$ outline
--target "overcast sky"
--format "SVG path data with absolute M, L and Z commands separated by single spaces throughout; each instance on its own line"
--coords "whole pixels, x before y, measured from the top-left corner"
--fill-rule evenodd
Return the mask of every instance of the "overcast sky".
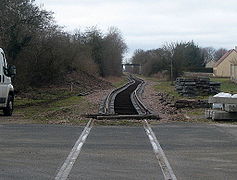
M 55 19 L 58 24 L 65 27 L 65 30 L 73 32 L 73 30 L 78 29 L 84 30 L 87 27 L 96 26 L 105 32 L 109 27 L 114 26 L 120 29 L 129 48 L 129 51 L 126 57 L 130 57 L 135 49 L 153 49 L 161 47 L 165 42 L 187 41 L 194 40 L 200 47 L 212 46 L 216 48 L 224 47 L 223 48 L 231 49 L 237 46 L 237 0 L 36 0 L 36 3 L 43 5 L 43 8 L 54 12 Z

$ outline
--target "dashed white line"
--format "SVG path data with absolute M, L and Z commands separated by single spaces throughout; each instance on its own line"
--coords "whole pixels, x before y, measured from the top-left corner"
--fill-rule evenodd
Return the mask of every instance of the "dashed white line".
M 93 120 L 90 120 L 87 124 L 80 136 L 76 142 L 74 146 L 68 156 L 64 163 L 57 174 L 55 178 L 55 180 L 66 180 L 76 160 L 77 159 L 83 145 L 86 140 L 86 139 L 89 134 L 93 124 Z
M 144 120 L 144 128 L 147 135 L 148 136 L 154 152 L 164 175 L 165 180 L 177 180 L 177 179 L 169 163 L 167 158 L 166 158 L 165 154 L 158 141 L 155 135 L 147 121 L 148 120 Z

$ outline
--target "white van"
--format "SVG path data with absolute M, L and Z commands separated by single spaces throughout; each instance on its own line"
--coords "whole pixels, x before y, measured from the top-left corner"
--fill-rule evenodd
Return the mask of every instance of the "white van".
M 11 77 L 12 77 L 16 74 L 16 70 L 15 66 L 8 66 L 7 63 L 5 55 L 3 50 L 0 47 L 0 109 L 2 109 L 5 116 L 11 116 L 13 111 L 14 94 L 14 90 L 13 86 L 11 82 Z

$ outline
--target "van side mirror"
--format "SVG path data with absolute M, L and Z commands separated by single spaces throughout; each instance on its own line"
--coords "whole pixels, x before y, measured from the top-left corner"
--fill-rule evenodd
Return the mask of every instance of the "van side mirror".
M 4 68 L 4 72 L 6 76 L 10 77 L 14 77 L 16 74 L 16 67 L 13 65 L 9 65 L 8 68 Z
M 8 68 L 9 76 L 14 77 L 16 74 L 16 66 L 14 65 L 9 65 Z

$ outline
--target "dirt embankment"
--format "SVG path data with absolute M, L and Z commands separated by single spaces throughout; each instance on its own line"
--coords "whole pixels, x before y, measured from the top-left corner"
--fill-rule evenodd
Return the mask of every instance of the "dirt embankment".
M 69 87 L 70 88 L 74 89 L 75 88 L 81 90 L 92 92 L 96 90 L 105 90 L 113 87 L 112 83 L 106 79 L 97 77 L 90 74 L 83 72 L 79 72 L 79 73 L 74 72 L 74 73 L 69 74 L 66 79 L 66 83 Z
M 80 124 L 80 121 L 86 121 L 81 118 L 81 114 L 90 113 L 98 113 L 99 105 L 103 97 L 108 93 L 114 88 L 113 83 L 117 81 L 121 81 L 121 78 L 109 78 L 109 80 L 101 78 L 82 72 L 78 73 L 73 73 L 67 76 L 67 80 L 63 83 L 58 84 L 40 88 L 33 88 L 23 91 L 18 92 L 16 96 L 15 105 L 15 109 L 12 117 L 5 117 L 0 114 L 0 123 L 40 123 L 71 124 Z

